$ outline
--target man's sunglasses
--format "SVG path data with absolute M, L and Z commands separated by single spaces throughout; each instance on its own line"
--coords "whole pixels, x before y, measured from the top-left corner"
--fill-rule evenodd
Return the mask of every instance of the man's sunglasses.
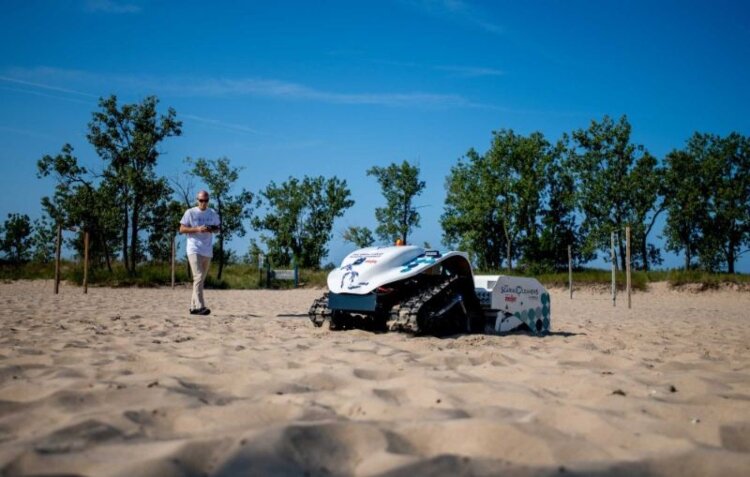
M 201 203 L 205 203 L 209 202 L 209 199 L 198 199 L 198 202 Z

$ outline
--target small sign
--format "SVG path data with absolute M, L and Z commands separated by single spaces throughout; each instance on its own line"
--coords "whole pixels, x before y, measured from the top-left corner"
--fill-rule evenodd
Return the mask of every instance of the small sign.
M 274 278 L 280 280 L 293 280 L 295 279 L 295 275 L 294 270 L 274 270 Z

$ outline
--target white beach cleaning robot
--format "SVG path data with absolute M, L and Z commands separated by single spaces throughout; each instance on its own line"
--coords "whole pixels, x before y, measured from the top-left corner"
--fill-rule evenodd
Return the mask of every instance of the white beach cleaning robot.
M 416 246 L 367 247 L 353 252 L 342 261 L 341 266 L 330 273 L 327 280 L 329 292 L 313 302 L 308 315 L 316 326 L 328 325 L 332 329 L 362 328 L 380 331 L 403 331 L 419 334 L 487 333 L 498 334 L 519 330 L 526 330 L 537 335 L 547 334 L 550 329 L 550 295 L 536 279 L 501 275 L 474 275 L 467 254 L 463 252 L 429 250 Z

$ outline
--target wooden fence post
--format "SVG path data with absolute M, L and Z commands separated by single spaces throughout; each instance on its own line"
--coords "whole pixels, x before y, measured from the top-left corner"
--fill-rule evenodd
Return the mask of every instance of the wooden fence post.
M 611 277 L 612 285 L 612 297 L 613 307 L 616 306 L 616 266 L 615 243 L 615 232 L 611 232 L 611 271 L 612 279 Z
M 59 293 L 60 271 L 61 250 L 62 234 L 62 225 L 58 222 L 57 231 L 56 245 L 55 260 L 55 276 L 54 293 L 57 294 Z
M 573 292 L 572 271 L 572 252 L 571 247 L 572 246 L 568 245 L 568 249 L 569 275 L 569 287 L 570 299 L 574 298 L 573 297 Z
M 630 246 L 631 230 L 630 226 L 626 226 L 626 283 L 628 303 L 628 309 L 632 308 L 631 307 L 631 250 Z

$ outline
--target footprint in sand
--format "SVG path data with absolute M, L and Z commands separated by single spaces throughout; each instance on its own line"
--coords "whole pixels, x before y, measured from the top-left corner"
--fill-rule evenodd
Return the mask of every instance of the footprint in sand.
M 733 423 L 735 424 L 721 426 L 720 431 L 720 436 L 722 447 L 729 450 L 737 452 L 750 452 L 750 423 L 744 422 L 746 423 Z
M 78 424 L 60 429 L 45 437 L 38 442 L 34 447 L 37 452 L 45 454 L 55 453 L 64 453 L 81 451 L 93 445 L 102 443 L 116 439 L 122 438 L 123 434 L 120 430 L 108 424 L 95 420 L 88 420 Z
M 392 379 L 398 377 L 402 374 L 396 371 L 390 370 L 372 369 L 358 368 L 353 370 L 353 373 L 355 377 L 366 380 L 382 381 Z
M 373 389 L 373 394 L 384 401 L 390 404 L 398 405 L 402 404 L 408 400 L 408 397 L 403 389 Z

